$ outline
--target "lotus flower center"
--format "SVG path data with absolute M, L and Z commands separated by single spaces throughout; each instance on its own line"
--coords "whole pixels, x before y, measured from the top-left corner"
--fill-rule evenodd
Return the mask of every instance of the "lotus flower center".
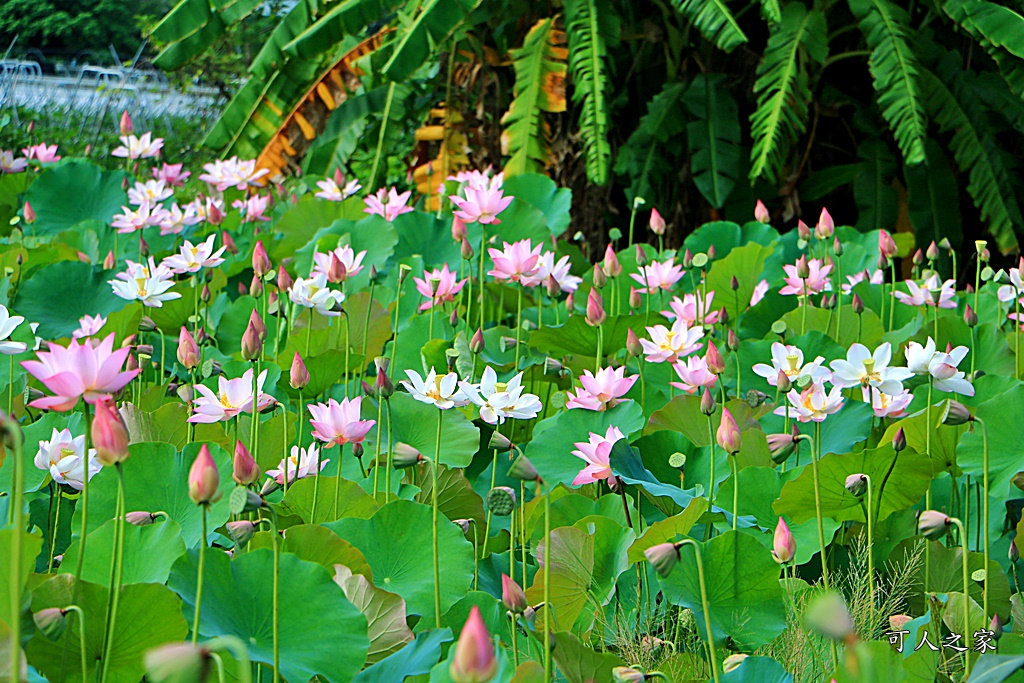
M 791 377 L 795 375 L 799 374 L 799 370 L 798 363 L 799 359 L 797 355 L 793 354 L 785 356 L 788 364 L 788 369 L 784 370 L 787 375 Z
M 864 375 L 862 382 L 866 384 L 872 381 L 881 382 L 881 377 L 879 373 L 874 370 L 875 361 L 872 357 L 863 361 Z
M 70 456 L 75 455 L 76 451 L 70 444 L 65 444 L 60 447 L 61 458 Z
M 218 394 L 218 399 L 222 407 L 227 408 L 232 408 L 234 407 L 228 397 L 226 393 L 222 392 L 222 393 Z

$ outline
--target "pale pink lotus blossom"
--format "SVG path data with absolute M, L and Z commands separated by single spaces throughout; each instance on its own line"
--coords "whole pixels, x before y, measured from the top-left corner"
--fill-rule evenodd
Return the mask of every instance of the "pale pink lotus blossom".
M 344 279 L 356 276 L 364 269 L 363 261 L 367 254 L 366 249 L 356 253 L 350 245 L 341 245 L 331 251 L 324 253 L 314 252 L 313 256 L 314 260 L 313 273 L 322 273 L 329 278 L 333 254 L 344 267 L 345 273 Z
M 161 265 L 169 269 L 175 274 L 196 273 L 205 268 L 214 268 L 222 264 L 225 260 L 221 257 L 227 246 L 223 246 L 215 251 L 214 244 L 217 234 L 212 234 L 203 242 L 193 245 L 190 241 L 186 240 L 178 253 L 164 259 Z
M 767 280 L 763 279 L 757 283 L 754 288 L 749 302 L 749 306 L 752 307 L 758 304 L 770 290 L 770 286 Z
M 466 279 L 459 281 L 456 273 L 450 270 L 446 262 L 441 269 L 435 269 L 431 271 L 425 271 L 423 278 L 413 277 L 418 292 L 428 299 L 419 306 L 419 310 L 426 310 L 444 303 L 453 301 L 455 295 L 459 293 L 466 283 Z
M 963 361 L 969 351 L 967 346 L 959 346 L 948 352 L 936 352 L 929 366 L 929 372 L 933 378 L 933 387 L 941 391 L 961 394 L 967 396 L 974 396 L 975 390 L 972 384 L 966 378 L 966 373 L 958 369 L 959 364 Z
M 72 340 L 66 348 L 53 343 L 49 344 L 49 351 L 37 353 L 37 360 L 22 361 L 22 366 L 34 377 L 44 384 L 54 395 L 32 401 L 29 405 L 33 407 L 64 412 L 75 407 L 80 397 L 90 404 L 107 399 L 127 385 L 140 371 L 121 371 L 131 349 L 127 348 L 113 349 L 114 335 L 110 334 L 102 341 L 97 344 Z
M 91 337 L 97 334 L 107 322 L 107 318 L 100 315 L 94 316 L 86 315 L 79 319 L 80 327 L 71 334 L 74 339 L 81 339 Z
M 905 304 L 917 307 L 926 305 L 945 309 L 956 308 L 955 293 L 955 281 L 951 279 L 942 282 L 937 274 L 932 274 L 920 286 L 910 279 L 905 282 L 910 293 L 895 291 L 895 297 L 900 301 Z
M 822 356 L 816 357 L 814 361 L 804 364 L 804 355 L 801 349 L 792 345 L 785 345 L 774 341 L 771 347 L 772 359 L 771 365 L 760 363 L 753 365 L 754 373 L 764 378 L 772 386 L 777 386 L 779 371 L 783 371 L 794 385 L 814 381 L 829 381 L 831 373 L 823 364 L 826 359 Z
M 787 396 L 790 406 L 781 406 L 773 412 L 779 415 L 787 415 L 801 422 L 815 421 L 820 422 L 824 421 L 828 415 L 836 413 L 842 407 L 844 400 L 841 387 L 833 387 L 830 392 L 826 393 L 823 381 L 812 381 L 802 392 L 792 389 Z
M 689 325 L 700 324 L 708 326 L 718 323 L 720 312 L 712 309 L 712 302 L 715 295 L 715 291 L 708 291 L 706 298 L 702 298 L 700 294 L 688 293 L 681 298 L 677 296 L 670 301 L 670 311 L 661 311 L 662 315 L 666 316 L 669 320 L 682 319 Z
M 237 156 L 226 160 L 218 160 L 204 165 L 204 173 L 200 175 L 199 179 L 213 186 L 217 191 L 222 192 L 232 186 L 243 191 L 252 186 L 258 186 L 256 181 L 269 173 L 269 169 L 256 169 L 256 160 L 239 160 Z
M 67 485 L 79 491 L 83 490 L 86 471 L 85 462 L 85 435 L 74 437 L 69 429 L 58 430 L 54 427 L 49 441 L 43 440 L 38 441 L 38 450 L 33 463 L 40 469 L 49 473 L 56 483 Z M 89 481 L 103 468 L 98 460 L 96 449 L 90 447 L 88 457 L 88 475 Z
M 903 392 L 903 381 L 911 377 L 915 374 L 907 368 L 890 366 L 892 355 L 890 342 L 885 342 L 875 349 L 873 353 L 865 346 L 859 343 L 852 344 L 845 359 L 838 359 L 831 362 L 832 371 L 831 382 L 834 386 L 845 388 L 857 386 L 873 387 L 890 396 L 896 396 Z
M 643 287 L 638 290 L 652 295 L 660 290 L 669 290 L 683 275 L 683 268 L 674 262 L 674 258 L 663 262 L 653 261 L 648 265 L 641 268 L 639 273 L 630 273 L 630 277 Z
M 157 157 L 162 149 L 164 142 L 163 138 L 153 138 L 151 132 L 146 132 L 140 137 L 130 134 L 119 138 L 122 144 L 111 152 L 112 156 L 132 160 Z
M 23 157 L 14 157 L 14 151 L 0 150 L 0 173 L 9 174 L 24 172 L 27 168 L 27 160 Z
M 43 163 L 48 163 L 60 160 L 61 156 L 57 155 L 57 144 L 47 146 L 45 142 L 22 149 L 22 152 L 28 160 L 34 160 Z
M 570 390 L 567 395 L 568 399 L 566 405 L 567 409 L 579 408 L 597 411 L 602 411 L 617 404 L 622 397 L 631 389 L 640 375 L 625 377 L 626 367 L 614 368 L 608 367 L 599 369 L 596 375 L 587 370 L 579 378 L 582 389 Z
M 439 376 L 432 367 L 425 377 L 421 377 L 415 370 L 406 370 L 407 380 L 401 380 L 401 384 L 415 400 L 432 405 L 443 410 L 468 404 L 470 399 L 459 385 L 459 377 L 453 372 Z
M 864 270 L 854 274 L 846 276 L 848 283 L 842 285 L 842 291 L 847 294 L 851 293 L 854 286 L 862 282 L 866 281 L 870 284 L 883 284 L 884 280 L 884 272 L 878 268 L 873 271 Z
M 128 196 L 129 204 L 136 206 L 153 206 L 172 196 L 173 192 L 165 183 L 163 180 L 149 180 L 145 182 L 136 182 L 134 186 L 128 190 Z
M 625 437 L 616 426 L 610 426 L 604 436 L 591 432 L 587 442 L 578 442 L 574 443 L 578 450 L 572 451 L 572 455 L 580 458 L 588 464 L 577 474 L 572 483 L 574 485 L 582 485 L 596 482 L 600 480 L 608 479 L 611 484 L 614 480 L 609 460 L 611 451 L 615 443 Z
M 170 209 L 165 211 L 159 224 L 161 236 L 176 234 L 180 234 L 185 227 L 197 224 L 201 219 L 197 214 L 192 204 L 186 205 L 183 210 L 177 203 L 172 203 Z
M 448 196 L 457 209 L 454 213 L 467 224 L 478 222 L 482 224 L 500 224 L 497 215 L 506 209 L 513 200 L 512 196 L 504 197 L 502 189 L 480 188 L 469 185 L 464 188 L 465 198 L 455 195 Z
M 888 417 L 892 418 L 903 417 L 906 413 L 906 409 L 913 400 L 913 396 L 909 389 L 894 396 L 891 396 L 871 387 L 862 387 L 862 394 L 864 402 L 871 403 L 875 417 Z
M 291 447 L 290 454 L 286 462 L 283 458 L 276 469 L 267 470 L 265 474 L 275 480 L 278 485 L 284 486 L 284 473 L 287 469 L 288 483 L 310 476 L 317 476 L 330 459 L 319 460 L 320 450 L 315 444 L 310 444 L 307 448 Z
M 685 361 L 681 359 L 674 363 L 672 367 L 681 381 L 669 383 L 674 387 L 679 389 L 688 394 L 694 394 L 701 388 L 711 389 L 716 384 L 718 376 L 710 371 L 705 359 L 697 356 L 690 356 Z
M 156 206 L 145 204 L 134 210 L 126 206 L 122 206 L 123 213 L 114 215 L 111 225 L 115 228 L 119 234 L 129 234 L 133 232 L 144 230 L 148 226 L 158 225 L 169 217 L 169 212 L 161 206 Z
M 183 164 L 169 164 L 165 162 L 160 169 L 155 167 L 152 170 L 153 179 L 164 181 L 169 187 L 182 187 L 185 181 L 191 176 L 191 172 L 183 169 Z
M 200 196 L 187 204 L 183 209 L 187 212 L 191 210 L 197 219 L 197 222 L 206 221 L 210 221 L 216 224 L 220 221 L 211 221 L 212 216 L 218 215 L 222 221 L 224 214 L 224 203 L 222 199 Z
M 780 294 L 804 296 L 831 290 L 831 284 L 828 277 L 833 267 L 832 263 L 824 265 L 820 259 L 810 259 L 807 263 L 809 274 L 806 279 L 800 278 L 798 274 L 799 265 L 786 264 L 783 267 L 787 275 L 785 279 L 786 285 L 780 289 Z
M 389 190 L 382 187 L 374 195 L 370 195 L 364 198 L 365 207 L 364 212 L 371 215 L 379 215 L 389 222 L 393 221 L 400 215 L 411 212 L 415 209 L 406 205 L 411 195 L 411 190 L 400 194 L 393 186 Z
M 645 328 L 652 339 L 639 339 L 646 361 L 656 363 L 666 362 L 675 363 L 680 357 L 685 356 L 701 348 L 700 340 L 704 337 L 704 330 L 700 327 L 688 327 L 683 320 L 677 319 L 670 328 L 660 325 Z
M 349 443 L 362 443 L 370 429 L 376 424 L 375 420 L 360 420 L 360 413 L 362 396 L 350 399 L 346 398 L 339 403 L 331 397 L 326 405 L 321 403 L 311 404 L 307 406 L 311 416 L 310 423 L 313 427 L 312 436 L 325 443 L 325 447 L 336 445 L 342 446 Z
M 492 176 L 493 169 L 489 167 L 484 171 L 475 170 L 460 171 L 454 175 L 447 176 L 447 180 L 456 182 L 475 189 L 494 190 L 502 189 L 504 177 L 503 171 Z
M 513 282 L 525 282 L 536 276 L 540 269 L 540 264 L 542 244 L 532 248 L 530 239 L 526 239 L 511 244 L 507 242 L 503 242 L 503 249 L 489 248 L 488 252 L 493 261 L 494 269 L 487 273 L 498 280 L 505 280 Z
M 194 401 L 194 413 L 187 421 L 195 423 L 212 423 L 229 420 L 243 413 L 253 413 L 253 369 L 244 371 L 241 377 L 229 380 L 222 375 L 218 377 L 218 390 L 216 394 L 210 389 L 199 382 L 193 386 L 200 395 Z M 257 379 L 257 392 L 259 396 L 257 410 L 259 411 L 273 403 L 274 399 L 262 391 L 268 370 L 262 370 Z
M 569 255 L 564 255 L 556 264 L 554 252 L 543 252 L 540 257 L 537 271 L 534 275 L 522 278 L 522 284 L 529 287 L 542 286 L 546 287 L 549 291 L 570 293 L 576 291 L 583 280 L 579 277 L 571 274 L 570 269 L 571 265 Z
M 314 196 L 329 201 L 340 202 L 344 199 L 341 188 L 337 184 L 333 178 L 326 178 L 323 180 L 315 182 L 319 190 Z
M 232 203 L 232 207 L 238 209 L 242 215 L 242 222 L 268 222 L 272 219 L 265 214 L 270 202 L 271 196 L 255 194 L 244 200 L 236 200 Z
M 997 291 L 997 298 L 1002 302 L 1007 303 L 1024 296 L 1024 282 L 1022 282 L 1021 272 L 1024 267 L 1024 259 L 1023 257 L 1016 268 L 1008 268 L 1008 275 L 1011 284 L 1000 286 Z M 997 274 L 996 281 L 1001 279 Z
M 157 267 L 151 255 L 147 264 L 134 262 L 130 260 L 126 260 L 126 270 L 116 275 L 114 280 L 107 281 L 112 287 L 114 294 L 129 301 L 140 300 L 145 306 L 162 308 L 163 302 L 180 298 L 182 294 L 169 291 L 174 284 L 172 271 L 162 264 Z

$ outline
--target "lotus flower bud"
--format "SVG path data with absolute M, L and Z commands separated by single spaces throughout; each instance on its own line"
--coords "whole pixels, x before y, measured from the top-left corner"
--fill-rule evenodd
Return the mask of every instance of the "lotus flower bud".
M 879 251 L 882 256 L 889 260 L 895 257 L 898 252 L 897 246 L 892 236 L 886 230 L 881 230 L 879 234 Z
M 755 206 L 754 215 L 755 221 L 765 224 L 769 223 L 771 219 L 769 211 L 763 202 L 759 199 L 758 199 Z
M 612 679 L 613 683 L 642 683 L 646 678 L 643 672 L 631 667 L 621 666 L 612 668 Z
M 627 328 L 627 334 L 626 347 L 628 355 L 635 357 L 639 357 L 643 352 L 643 347 L 637 335 L 632 328 Z
M 817 224 L 815 230 L 816 237 L 821 240 L 825 240 L 833 236 L 835 229 L 834 222 L 827 209 L 823 207 Z
M 989 630 L 993 633 L 993 639 L 998 641 L 1002 636 L 1004 631 L 1002 622 L 998 614 L 994 614 L 991 621 Z
M 848 475 L 845 481 L 845 487 L 847 491 L 858 498 L 863 496 L 867 490 L 868 482 L 866 475 L 859 473 Z
M 951 426 L 957 426 L 965 424 L 974 420 L 974 418 L 969 411 L 966 406 L 959 402 L 954 400 L 948 400 L 948 408 L 943 419 L 943 424 Z
M 713 415 L 717 408 L 717 406 L 714 398 L 709 390 L 706 388 L 701 398 L 700 407 L 700 412 L 707 416 Z
M 721 419 L 719 427 L 716 433 L 716 440 L 719 446 L 729 454 L 734 455 L 740 451 L 742 446 L 742 436 L 739 428 L 735 420 L 728 409 L 723 406 Z
M 498 666 L 491 637 L 482 618 L 478 607 L 474 605 L 459 637 L 449 670 L 450 677 L 454 683 L 487 683 L 496 675 Z
M 283 265 L 281 265 L 278 270 L 277 277 L 277 286 L 279 291 L 290 292 L 294 282 L 292 278 Z
M 263 349 L 263 343 L 260 339 L 260 334 L 255 325 L 250 321 L 248 327 L 245 328 L 245 334 L 242 335 L 242 360 L 246 360 L 251 361 L 256 360 L 260 357 L 260 353 Z
M 969 304 L 966 304 L 964 313 L 963 318 L 965 323 L 969 328 L 973 328 L 978 324 L 979 320 L 978 316 L 974 311 Z
M 607 318 L 603 303 L 603 299 L 598 292 L 596 288 L 592 288 L 588 295 L 586 310 L 586 322 L 590 325 L 596 327 L 602 325 Z
M 921 512 L 918 518 L 918 532 L 927 538 L 933 540 L 940 538 L 946 533 L 951 523 L 950 518 L 944 514 L 940 512 L 932 510 L 927 510 Z
M 466 519 L 456 519 L 451 521 L 455 526 L 459 527 L 463 534 L 467 534 L 469 530 L 472 520 Z
M 694 256 L 688 248 L 683 251 L 684 253 L 681 262 L 682 267 L 687 270 L 692 267 Z
M 267 328 L 261 316 L 253 309 L 251 313 L 249 322 L 254 327 L 258 334 L 261 343 L 265 341 L 267 336 Z
M 809 277 L 810 273 L 808 261 L 805 255 L 801 255 L 796 264 L 796 272 L 798 278 L 805 279 Z
M 452 238 L 455 243 L 465 242 L 468 233 L 464 221 L 457 216 L 453 216 L 451 231 Z
M 120 136 L 127 136 L 134 132 L 134 126 L 130 115 L 127 110 L 123 110 L 119 124 Z
M 803 243 L 808 242 L 811 238 L 812 234 L 812 230 L 802 220 L 798 220 L 797 229 L 798 239 Z
M 558 280 L 551 276 L 548 276 L 544 281 L 545 287 L 549 297 L 553 299 L 557 297 L 561 294 L 562 290 Z
M 1014 539 L 1012 540 L 1008 552 L 1008 558 L 1012 563 L 1016 563 L 1019 558 L 1019 552 Z
M 246 520 L 229 522 L 225 525 L 229 535 L 237 546 L 243 546 L 247 544 L 249 540 L 253 537 L 256 531 L 256 527 L 253 522 Z
M 833 251 L 836 257 L 840 257 L 844 254 L 844 249 L 842 243 L 838 237 L 835 237 L 833 244 Z
M 190 469 L 188 480 L 189 496 L 197 505 L 208 505 L 219 500 L 220 496 L 219 488 L 220 480 L 218 469 L 205 442 L 201 447 L 197 456 Z
M 463 238 L 461 242 L 460 251 L 461 255 L 463 259 L 469 261 L 473 259 L 475 255 L 475 251 L 467 239 Z
M 129 455 L 127 430 L 122 419 L 113 404 L 110 400 L 96 401 L 95 408 L 95 416 L 91 426 L 92 445 L 97 450 L 97 460 L 105 466 L 109 466 L 126 461 Z
M 512 579 L 507 574 L 502 574 L 502 602 L 505 607 L 514 614 L 521 614 L 528 606 L 527 599 L 521 586 Z
M 933 261 L 937 259 L 939 255 L 939 250 L 938 246 L 934 240 L 933 240 L 927 249 L 926 255 L 929 260 Z
M 621 274 L 623 269 L 615 252 L 611 244 L 608 244 L 606 248 L 603 264 L 603 269 L 606 275 L 610 277 L 617 277 Z
M 290 370 L 289 381 L 290 386 L 296 390 L 300 390 L 306 387 L 310 381 L 310 375 L 299 353 L 296 352 L 293 359 Z
M 642 304 L 642 299 L 640 293 L 636 288 L 631 286 L 628 298 L 628 302 L 629 306 L 633 309 L 639 309 Z
M 521 454 L 512 463 L 507 473 L 510 478 L 525 481 L 540 482 L 541 478 L 538 472 L 531 462 L 526 456 Z
M 425 459 L 421 452 L 407 444 L 400 442 L 395 444 L 392 454 L 392 466 L 397 469 L 405 469 L 421 463 L 425 462 Z
M 635 247 L 635 261 L 637 266 L 640 267 L 647 265 L 648 259 L 645 251 L 640 243 L 637 243 Z
M 777 375 L 777 386 L 781 394 L 788 393 L 792 387 L 792 382 L 788 374 L 784 370 L 780 369 Z
M 912 258 L 912 263 L 916 266 L 920 266 L 924 263 L 925 259 L 924 253 L 921 249 L 917 249 L 914 254 Z
M 252 266 L 255 276 L 259 278 L 263 278 L 272 271 L 272 265 L 269 257 L 261 240 L 257 240 L 252 256 Z
M 104 259 L 103 264 L 104 270 L 110 270 L 116 267 L 116 258 L 112 250 L 107 252 L 108 253 Z
M 248 486 L 255 483 L 260 479 L 261 469 L 249 451 L 241 441 L 237 440 L 234 452 L 233 463 L 233 480 L 239 485 L 244 486 Z
M 391 397 L 394 393 L 395 389 L 392 381 L 388 375 L 387 370 L 387 359 L 383 359 L 380 363 L 376 362 L 377 375 L 374 388 L 378 395 L 386 399 Z
M 64 633 L 67 625 L 66 623 L 65 610 L 58 608 L 47 608 L 33 614 L 33 619 L 38 630 L 42 633 L 44 637 L 51 641 L 58 641 Z
M 191 385 L 185 384 L 177 387 L 175 393 L 183 402 L 191 404 L 194 399 L 194 390 Z
M 784 519 L 780 517 L 775 530 L 773 538 L 773 548 L 771 552 L 773 559 L 780 564 L 785 565 L 791 562 L 795 556 L 796 548 L 795 539 L 789 529 Z
M 187 643 L 169 643 L 148 651 L 144 659 L 146 680 L 152 683 L 206 683 L 212 667 L 212 658 L 206 648 Z
M 604 271 L 599 264 L 595 264 L 594 267 L 592 280 L 594 289 L 601 289 L 607 284 L 607 277 Z
M 148 257 L 150 254 L 150 248 L 148 244 L 144 238 L 140 236 L 139 241 L 139 252 L 141 257 Z
M 913 620 L 911 616 L 903 614 L 898 614 L 889 616 L 889 623 L 892 630 L 897 631 L 903 630 L 907 623 Z
M 660 576 L 664 578 L 668 576 L 680 559 L 679 546 L 673 543 L 662 543 L 647 548 L 644 552 L 644 556 Z
M 828 637 L 837 640 L 847 640 L 854 636 L 854 625 L 844 599 L 837 593 L 829 591 L 820 595 L 809 604 L 805 614 L 805 620 L 810 627 Z
M 653 208 L 649 220 L 649 227 L 654 234 L 660 236 L 665 234 L 666 228 L 666 222 L 656 208 Z
M 711 244 L 708 248 L 706 254 L 706 260 L 704 263 L 700 263 L 697 267 L 705 268 L 707 262 L 713 261 L 717 255 L 717 250 L 715 245 Z
M 863 313 L 865 309 L 865 306 L 861 297 L 857 294 L 853 294 L 851 304 L 853 312 L 859 315 Z
M 26 201 L 23 209 L 24 219 L 27 224 L 33 224 L 36 220 L 37 216 L 36 213 L 28 201 Z
M 878 258 L 876 261 L 876 268 L 883 270 L 888 267 L 890 262 L 888 258 L 883 254 L 879 254 Z
M 710 372 L 716 375 L 721 375 L 725 369 L 725 364 L 724 359 L 715 344 L 709 339 L 706 352 L 704 359 Z
M 147 511 L 134 511 L 126 514 L 125 517 L 125 521 L 135 526 L 141 527 L 150 525 L 155 521 L 156 515 Z
M 470 351 L 474 354 L 479 354 L 485 349 L 485 341 L 482 328 L 478 328 L 476 332 L 472 336 L 469 341 L 469 345 Z
M 330 256 L 330 264 L 327 273 L 328 282 L 337 283 L 343 282 L 347 276 L 347 270 L 343 262 L 338 257 L 336 253 L 332 252 Z
M 771 459 L 777 464 L 784 462 L 790 457 L 796 448 L 797 443 L 791 434 L 771 434 L 767 436 L 767 442 Z
M 263 280 L 254 275 L 250 283 L 247 293 L 254 298 L 260 298 L 264 292 L 264 287 Z

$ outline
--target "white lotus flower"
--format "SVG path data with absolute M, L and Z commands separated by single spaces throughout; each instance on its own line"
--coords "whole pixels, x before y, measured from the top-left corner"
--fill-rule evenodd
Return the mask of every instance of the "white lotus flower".
M 846 360 L 838 359 L 831 362 L 832 372 L 831 382 L 835 386 L 843 388 L 858 386 L 873 387 L 886 394 L 893 396 L 899 395 L 903 390 L 902 382 L 915 374 L 907 368 L 889 366 L 891 359 L 891 344 L 887 342 L 882 344 L 872 353 L 863 344 L 855 343 L 849 349 Z
M 326 275 L 322 273 L 313 273 L 310 278 L 299 278 L 295 280 L 288 296 L 292 302 L 306 308 L 314 308 L 324 316 L 339 316 L 340 312 L 333 310 L 335 305 L 344 302 L 344 295 L 340 292 L 329 289 Z
M 523 372 L 519 373 L 506 383 L 498 383 L 495 371 L 488 365 L 482 375 L 479 386 L 464 381 L 460 383 L 463 394 L 473 403 L 479 407 L 481 419 L 490 424 L 503 424 L 506 419 L 531 419 L 536 417 L 542 407 L 539 397 L 533 394 L 523 392 L 522 382 Z
M 77 490 L 84 489 L 85 465 L 84 461 L 85 435 L 73 437 L 69 429 L 59 430 L 53 429 L 50 441 L 39 441 L 39 450 L 33 462 L 41 470 L 48 471 L 57 483 L 68 485 Z M 103 467 L 96 458 L 96 449 L 89 449 L 89 480 Z
M 466 405 L 470 400 L 459 386 L 458 376 L 454 373 L 450 373 L 438 376 L 432 368 L 424 379 L 415 370 L 405 370 L 409 380 L 402 380 L 401 383 L 414 399 L 424 403 L 432 404 L 441 409 L 447 409 L 457 406 Z
M 9 337 L 24 321 L 24 317 L 20 316 L 11 316 L 6 306 L 0 305 L 0 354 L 9 355 L 13 355 L 27 351 L 27 344 L 21 342 L 9 341 Z

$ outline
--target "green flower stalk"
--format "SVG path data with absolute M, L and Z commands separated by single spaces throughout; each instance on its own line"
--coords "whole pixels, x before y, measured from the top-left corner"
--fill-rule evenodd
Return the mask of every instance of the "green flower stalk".
M 208 532 L 208 516 L 209 506 L 220 498 L 219 486 L 220 482 L 218 469 L 206 444 L 203 444 L 190 469 L 188 480 L 189 496 L 202 510 L 202 534 L 199 547 L 199 562 L 197 580 L 196 600 L 194 612 L 192 640 L 193 645 L 197 642 L 200 626 L 203 580 Z
M 11 632 L 10 651 L 10 681 L 20 681 L 21 601 L 22 586 L 20 581 L 22 558 L 22 534 L 25 524 L 23 507 L 24 467 L 20 466 L 23 450 L 23 436 L 20 428 L 8 415 L 2 419 L 3 434 L 11 447 L 11 458 L 20 465 L 13 472 L 14 479 L 11 505 L 13 509 L 13 538 L 11 554 L 9 560 L 9 602 L 11 610 L 9 621 Z M 86 467 L 84 482 L 88 483 L 88 439 L 85 447 Z M 79 558 L 79 573 L 80 577 L 81 560 Z M 78 584 L 76 577 L 76 589 Z
M 432 481 L 431 499 L 432 515 L 432 543 L 434 591 L 435 627 L 441 629 L 440 590 L 439 552 L 438 527 L 439 508 L 438 499 L 438 462 L 441 449 L 441 442 L 443 419 L 443 412 L 439 409 L 438 414 L 435 447 L 435 456 L 431 463 Z

